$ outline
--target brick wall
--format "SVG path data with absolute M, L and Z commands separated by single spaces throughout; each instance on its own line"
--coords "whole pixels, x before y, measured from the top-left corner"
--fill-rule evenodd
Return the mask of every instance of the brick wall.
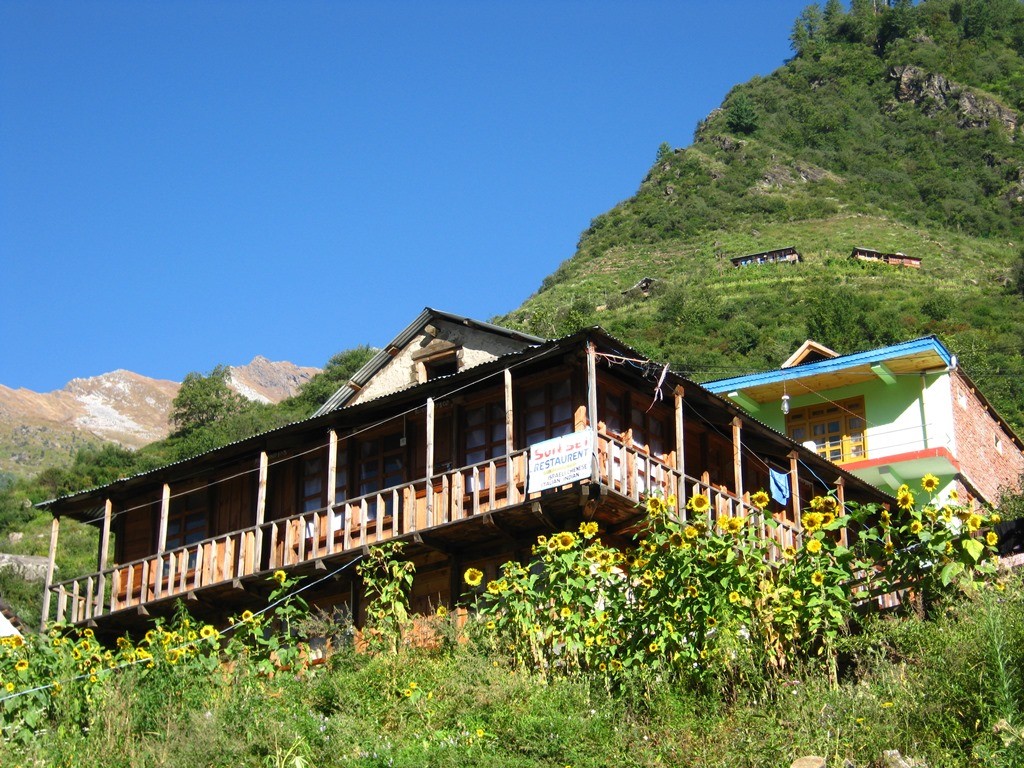
M 963 475 L 979 492 L 985 501 L 993 503 L 998 501 L 1001 489 L 1007 488 L 1019 489 L 1018 482 L 1024 470 L 1024 455 L 1016 442 L 978 397 L 971 384 L 958 373 L 952 375 L 952 406 L 956 453 Z

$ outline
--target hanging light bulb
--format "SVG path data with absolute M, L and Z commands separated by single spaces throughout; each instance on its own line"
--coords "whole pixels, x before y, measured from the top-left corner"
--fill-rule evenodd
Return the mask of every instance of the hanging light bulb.
M 783 394 L 781 402 L 781 409 L 783 414 L 788 415 L 790 411 L 790 396 L 787 394 Z

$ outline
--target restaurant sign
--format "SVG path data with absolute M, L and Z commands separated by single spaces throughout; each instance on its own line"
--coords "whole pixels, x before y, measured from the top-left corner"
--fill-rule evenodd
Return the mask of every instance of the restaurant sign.
M 591 478 L 594 450 L 594 436 L 592 430 L 586 430 L 547 440 L 530 446 L 529 455 L 528 494 Z

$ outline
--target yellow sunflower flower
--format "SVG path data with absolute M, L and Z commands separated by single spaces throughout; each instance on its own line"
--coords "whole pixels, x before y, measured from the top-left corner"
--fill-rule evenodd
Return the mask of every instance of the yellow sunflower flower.
M 805 546 L 808 552 L 812 554 L 816 554 L 820 553 L 822 548 L 822 544 L 820 540 L 816 539 L 810 539 Z
M 821 586 L 824 582 L 824 574 L 819 571 L 815 571 L 811 577 L 811 582 L 816 586 Z
M 598 524 L 592 521 L 581 523 L 578 531 L 587 539 L 591 538 L 598 533 Z
M 729 602 L 735 604 L 741 600 L 741 596 L 738 591 L 731 591 L 728 596 Z
M 697 514 L 702 514 L 708 511 L 710 507 L 710 502 L 708 496 L 702 493 L 697 493 L 690 497 L 687 503 L 687 508 Z
M 464 574 L 464 580 L 467 585 L 474 588 L 480 585 L 484 576 L 483 572 L 476 568 L 468 568 Z
M 976 514 L 970 514 L 966 520 L 967 527 L 970 532 L 976 532 L 981 526 L 983 521 L 980 515 Z
M 989 531 L 986 536 L 986 543 L 990 546 L 994 547 L 998 542 L 999 538 L 997 534 L 993 531 Z
M 911 522 L 909 527 L 910 533 L 916 535 L 920 533 L 923 529 L 923 525 L 921 521 L 915 519 Z
M 29 662 L 25 659 L 20 659 L 15 665 L 15 671 L 19 672 L 23 672 L 28 670 L 29 666 Z
M 565 531 L 556 535 L 555 540 L 557 543 L 557 548 L 561 551 L 566 551 L 572 548 L 576 542 L 576 538 L 573 533 Z
M 699 534 L 698 530 L 695 526 L 689 525 L 683 529 L 683 535 L 688 539 L 695 539 Z
M 897 492 L 897 503 L 900 508 L 906 510 L 912 509 L 915 502 L 914 493 L 904 486 Z
M 759 510 L 762 510 L 767 507 L 770 501 L 769 495 L 764 490 L 760 490 L 751 495 L 751 504 Z
M 929 493 L 934 493 L 937 488 L 938 488 L 940 481 L 938 477 L 929 473 L 922 478 L 921 483 L 923 490 Z
M 250 610 L 245 610 L 241 615 L 241 621 L 246 622 L 251 622 L 254 618 L 254 613 Z
M 658 496 L 648 496 L 646 499 L 646 509 L 649 514 L 656 517 L 662 514 L 665 509 L 663 502 Z
M 278 584 L 283 586 L 287 578 L 285 571 L 279 569 L 274 572 L 272 577 Z

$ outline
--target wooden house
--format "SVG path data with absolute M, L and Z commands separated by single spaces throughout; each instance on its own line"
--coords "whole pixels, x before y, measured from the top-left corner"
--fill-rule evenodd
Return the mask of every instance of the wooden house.
M 311 418 L 156 470 L 43 503 L 54 516 L 43 620 L 94 626 L 101 637 L 144 628 L 148 616 L 166 615 L 183 599 L 194 614 L 212 623 L 265 603 L 272 572 L 279 568 L 317 583 L 304 594 L 318 607 L 346 604 L 359 623 L 363 619 L 362 590 L 353 566 L 370 544 L 400 539 L 417 568 L 412 607 L 419 611 L 456 602 L 463 591 L 462 574 L 471 565 L 493 578 L 502 562 L 527 557 L 537 535 L 596 521 L 606 543 L 630 543 L 646 493 L 677 494 L 681 507 L 693 493 L 708 494 L 711 516 L 749 514 L 749 494 L 768 486 L 769 469 L 787 473 L 792 495 L 786 507 L 775 505 L 769 512 L 792 523 L 810 496 L 834 490 L 849 500 L 889 502 L 891 498 L 745 414 L 739 407 L 651 362 L 596 328 L 550 342 L 428 308 Z M 96 572 L 54 583 L 52 562 L 61 520 L 69 516 L 100 529 Z M 798 534 L 798 526 L 789 523 L 771 534 L 790 544 Z
M 879 262 L 894 266 L 898 266 L 914 268 L 920 268 L 921 264 L 921 257 L 908 256 L 900 252 L 892 253 L 884 253 L 876 250 L 865 248 L 855 247 L 851 254 L 851 259 L 857 259 L 862 261 Z
M 796 251 L 795 247 L 790 246 L 757 253 L 734 257 L 730 259 L 733 265 L 739 267 L 775 263 L 798 263 L 802 261 L 802 256 Z

